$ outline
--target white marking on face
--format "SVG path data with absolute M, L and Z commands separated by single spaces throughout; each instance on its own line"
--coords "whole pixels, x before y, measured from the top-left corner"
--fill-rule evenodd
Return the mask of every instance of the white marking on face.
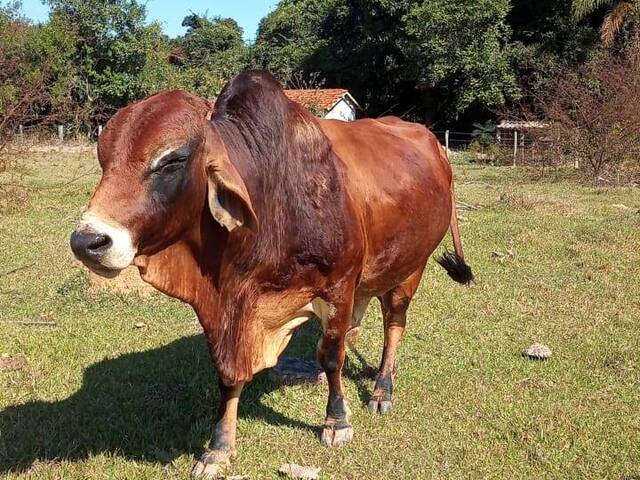
M 122 270 L 131 264 L 135 255 L 137 250 L 133 244 L 131 235 L 128 230 L 121 225 L 111 219 L 104 219 L 90 211 L 84 213 L 76 229 L 77 232 L 88 231 L 98 234 L 102 234 L 111 238 L 112 244 L 110 248 L 100 257 L 99 262 L 105 269 L 114 270 Z
M 158 167 L 158 166 L 165 157 L 173 153 L 177 153 L 183 155 L 187 155 L 190 153 L 188 147 L 182 144 L 173 145 L 161 151 L 156 154 L 151 162 L 148 169 L 153 170 Z

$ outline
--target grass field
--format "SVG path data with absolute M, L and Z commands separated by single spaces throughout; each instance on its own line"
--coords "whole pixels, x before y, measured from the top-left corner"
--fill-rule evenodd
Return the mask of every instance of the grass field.
M 365 319 L 363 336 L 350 355 L 345 384 L 353 415 L 354 443 L 337 451 L 321 446 L 318 437 L 326 400 L 326 386 L 278 387 L 267 374 L 259 376 L 243 394 L 239 424 L 239 450 L 230 473 L 257 479 L 276 478 L 279 465 L 290 462 L 321 466 L 323 479 L 534 478 L 640 479 L 640 190 L 629 188 L 596 189 L 567 180 L 534 182 L 525 170 L 461 165 L 456 167 L 458 200 L 484 207 L 464 214 L 468 221 L 461 227 L 466 255 L 478 278 L 471 289 L 454 284 L 436 264 L 431 262 L 409 313 L 408 330 L 400 350 L 394 412 L 385 417 L 368 415 L 365 407 L 374 383 L 361 372 L 379 362 L 383 332 L 378 304 L 372 302 Z M 21 369 L 0 372 L 0 477 L 44 479 L 185 478 L 209 437 L 217 398 L 215 377 L 200 330 L 189 307 L 159 295 L 91 293 L 87 273 L 72 260 L 67 238 L 99 175 L 92 154 L 51 152 L 30 157 L 23 164 L 22 181 L 30 187 L 28 203 L 0 213 L 0 351 L 27 360 Z M 319 332 L 317 323 L 309 323 L 291 343 L 290 354 L 312 358 Z M 533 342 L 547 343 L 555 353 L 548 362 L 522 359 L 520 351 Z M 24 324 L 34 320 L 55 322 L 55 326 Z M 147 328 L 135 329 L 136 322 L 145 322 Z

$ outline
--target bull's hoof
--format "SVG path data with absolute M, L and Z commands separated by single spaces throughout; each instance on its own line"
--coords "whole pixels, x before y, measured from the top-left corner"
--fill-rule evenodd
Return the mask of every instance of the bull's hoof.
M 322 431 L 321 440 L 324 445 L 331 447 L 340 447 L 345 445 L 351 442 L 353 438 L 354 433 L 353 428 L 349 426 L 337 429 L 332 426 L 325 426 Z
M 192 478 L 209 480 L 221 478 L 224 472 L 230 465 L 231 453 L 218 450 L 206 450 L 192 470 L 191 474 Z
M 388 414 L 392 410 L 393 404 L 392 400 L 393 388 L 393 377 L 395 376 L 395 372 L 383 374 L 383 373 L 378 374 L 373 392 L 370 400 L 368 404 L 368 409 L 370 413 Z
M 392 409 L 393 403 L 391 400 L 387 400 L 372 398 L 368 404 L 368 411 L 371 413 L 388 414 Z

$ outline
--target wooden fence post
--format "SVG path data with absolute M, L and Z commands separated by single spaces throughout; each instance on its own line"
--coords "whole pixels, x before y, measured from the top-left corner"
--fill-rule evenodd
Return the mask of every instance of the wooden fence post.
M 64 127 L 63 125 L 59 125 L 57 126 L 58 138 L 61 143 L 65 142 L 64 141 Z
M 447 157 L 449 157 L 449 130 L 446 130 L 445 133 L 445 144 Z
M 513 158 L 513 167 L 517 166 L 516 165 L 517 154 L 518 144 L 518 132 L 514 130 Z

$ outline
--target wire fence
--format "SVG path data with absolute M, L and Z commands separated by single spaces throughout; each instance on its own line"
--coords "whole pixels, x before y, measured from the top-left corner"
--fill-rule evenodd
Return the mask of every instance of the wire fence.
M 456 151 L 464 150 L 468 149 L 469 145 L 473 142 L 473 137 L 472 133 L 451 131 L 447 130 L 441 131 L 434 131 L 433 133 L 435 134 L 442 145 L 448 145 L 448 149 Z
M 481 141 L 477 136 L 469 132 L 446 130 L 441 130 L 433 132 L 452 158 L 465 154 L 470 155 L 474 160 L 482 163 L 505 164 L 519 165 L 544 161 L 544 156 L 549 149 L 548 143 L 545 138 L 524 132 L 500 130 L 491 136 L 490 141 L 485 140 Z M 14 140 L 18 145 L 57 144 L 71 143 L 81 141 L 96 141 L 104 128 L 101 124 L 92 125 L 89 129 L 85 127 L 82 131 L 72 125 L 52 124 L 54 125 L 19 125 L 15 132 Z
M 42 143 L 50 144 L 53 143 L 61 143 L 81 141 L 96 141 L 102 131 L 103 126 L 99 124 L 93 125 L 88 129 L 80 130 L 76 127 L 72 125 L 55 124 L 49 125 L 35 124 L 37 125 L 18 125 L 14 133 L 13 141 L 20 145 Z
M 536 163 L 540 162 L 548 149 L 546 140 L 542 137 L 525 132 L 500 130 L 490 136 L 490 140 L 480 138 L 472 133 L 447 130 L 442 130 L 433 132 L 452 158 L 466 153 L 470 155 L 477 161 L 483 163 L 506 164 L 514 165 Z

